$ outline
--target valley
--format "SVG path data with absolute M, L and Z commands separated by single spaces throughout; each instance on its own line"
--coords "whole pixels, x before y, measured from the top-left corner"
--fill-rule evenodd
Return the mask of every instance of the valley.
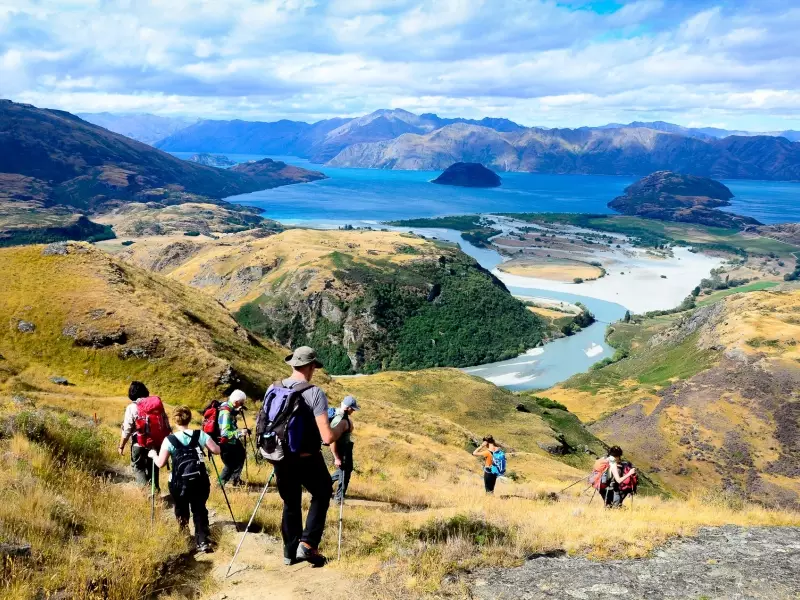
M 430 173 L 329 168 L 319 174 L 295 159 L 230 156 L 237 165 L 225 170 L 181 160 L 77 121 L 69 137 L 86 142 L 36 167 L 68 162 L 74 176 L 59 183 L 15 164 L 3 192 L 11 207 L 7 222 L 42 228 L 37 232 L 16 232 L 0 250 L 0 406 L 0 480 L 7 493 L 0 515 L 0 594 L 18 598 L 255 599 L 268 587 L 276 598 L 329 596 L 361 599 L 502 598 L 517 588 L 534 597 L 563 573 L 571 573 L 570 592 L 616 594 L 622 587 L 596 588 L 586 577 L 587 560 L 618 573 L 656 573 L 686 568 L 698 546 L 719 554 L 727 570 L 742 538 L 762 557 L 773 548 L 761 533 L 774 526 L 789 540 L 800 523 L 800 473 L 797 245 L 794 226 L 741 210 L 734 182 L 728 191 L 675 188 L 672 175 L 658 175 L 652 187 L 623 178 L 566 178 L 504 171 L 500 187 L 477 189 L 432 185 Z M 242 388 L 254 409 L 270 382 L 285 375 L 287 346 L 314 345 L 327 368 L 315 380 L 337 405 L 347 393 L 357 397 L 355 470 L 344 515 L 343 558 L 316 572 L 301 564 L 280 569 L 280 497 L 270 488 L 230 578 L 224 575 L 239 537 L 216 485 L 209 501 L 216 554 L 200 555 L 174 530 L 167 497 L 156 503 L 154 524 L 145 524 L 150 499 L 131 481 L 126 458 L 113 452 L 130 379 L 142 380 L 171 407 L 184 403 L 197 412 L 209 401 Z M 304 137 L 308 155 L 333 162 L 351 147 L 381 144 L 380 136 L 430 136 L 448 128 L 493 128 L 505 137 L 533 133 L 505 121 L 441 123 L 426 115 L 408 132 L 408 117 L 397 113 L 351 121 L 332 120 L 316 132 L 281 123 L 286 139 Z M 624 511 L 605 511 L 580 478 L 616 443 L 641 472 L 639 493 Z M 506 450 L 510 467 L 493 497 L 484 495 L 480 461 L 471 453 L 488 433 Z M 250 455 L 245 486 L 228 492 L 236 522 L 247 520 L 271 470 Z M 332 506 L 321 548 L 334 556 L 337 512 Z M 669 580 L 670 590 L 691 595 L 707 590 L 678 575 Z M 11 105 L 30 119 L 73 119 L 68 115 Z M 623 214 L 608 214 L 607 203 L 624 196 Z M 70 241 L 74 226 L 94 243 Z M 719 581 L 709 564 L 693 570 Z M 204 123 L 177 130 L 188 137 Z M 105 185 L 123 167 L 131 173 Z M 727 578 L 714 589 L 734 590 Z
M 186 403 L 195 408 L 235 385 L 257 399 L 268 382 L 286 372 L 283 348 L 248 334 L 212 296 L 160 274 L 147 271 L 81 242 L 0 250 L 0 275 L 12 285 L 1 296 L 0 313 L 9 326 L 0 332 L 0 395 L 6 409 L 0 437 L 6 482 L 13 482 L 0 523 L 3 538 L 32 544 L 31 558 L 13 561 L 10 593 L 21 598 L 43 590 L 80 596 L 100 584 L 115 598 L 169 589 L 169 598 L 246 598 L 265 583 L 287 595 L 316 590 L 328 580 L 297 567 L 277 573 L 280 499 L 269 492 L 231 580 L 222 577 L 238 536 L 225 519 L 225 502 L 216 488 L 212 495 L 218 554 L 193 558 L 183 540 L 167 547 L 139 534 L 136 516 L 149 502 L 127 479 L 124 459 L 111 452 L 125 402 L 122 395 L 131 376 L 144 380 L 170 404 Z M 526 556 L 556 552 L 599 558 L 641 557 L 673 536 L 691 535 L 707 525 L 800 525 L 796 511 L 739 503 L 735 488 L 720 489 L 712 479 L 683 475 L 695 483 L 690 494 L 648 463 L 649 450 L 619 431 L 608 434 L 629 444 L 631 456 L 648 473 L 634 510 L 606 513 L 578 487 L 559 495 L 553 494 L 584 475 L 604 444 L 557 401 L 568 402 L 556 392 L 515 394 L 453 369 L 431 369 L 319 380 L 335 403 L 349 392 L 359 397 L 356 470 L 346 515 L 343 560 L 327 566 L 347 587 L 330 586 L 333 597 L 386 598 L 388 589 L 412 598 L 465 594 L 474 583 L 463 575 L 480 567 L 504 568 L 524 564 Z M 511 473 L 499 484 L 497 497 L 483 497 L 478 463 L 469 454 L 485 431 L 491 431 L 509 452 Z M 266 481 L 267 470 L 250 463 L 250 488 L 229 493 L 237 520 L 248 519 L 258 488 Z M 749 327 L 770 342 L 759 346 L 778 362 L 792 359 L 791 329 L 780 339 L 766 333 L 768 323 L 753 322 Z M 782 432 L 775 440 L 780 452 L 763 456 L 779 469 L 792 468 L 793 452 Z M 731 297 L 726 302 L 768 302 L 791 308 L 795 291 L 752 300 L 753 293 Z M 156 530 L 162 539 L 174 536 L 168 508 L 157 506 Z M 758 336 L 739 329 L 739 321 L 729 320 L 730 326 L 712 345 Z M 57 534 L 80 553 L 47 552 L 48 539 Z M 367 232 L 425 248 L 426 240 Z M 766 464 L 756 458 L 751 469 L 772 484 Z M 322 546 L 335 547 L 336 528 L 329 526 Z M 692 369 L 706 369 L 712 362 L 692 361 Z M 664 343 L 680 344 L 681 328 Z M 663 373 L 664 381 L 687 372 Z M 768 421 L 757 425 L 762 433 L 769 431 Z M 53 382 L 56 376 L 66 379 L 68 386 Z M 779 313 L 773 319 L 788 319 L 791 313 Z

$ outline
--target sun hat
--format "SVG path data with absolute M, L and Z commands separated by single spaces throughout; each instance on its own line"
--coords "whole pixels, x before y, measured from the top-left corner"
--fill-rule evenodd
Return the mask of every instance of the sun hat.
M 293 350 L 295 351 L 284 359 L 286 363 L 293 367 L 301 367 L 313 363 L 318 368 L 323 368 L 323 364 L 317 359 L 317 355 L 314 349 L 308 346 L 303 346 Z

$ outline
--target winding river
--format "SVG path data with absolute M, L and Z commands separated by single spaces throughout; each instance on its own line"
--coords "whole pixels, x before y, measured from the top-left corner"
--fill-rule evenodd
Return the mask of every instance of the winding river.
M 295 165 L 324 171 L 328 179 L 307 184 L 291 185 L 229 198 L 233 202 L 260 207 L 267 217 L 286 223 L 308 227 L 335 228 L 344 225 L 383 227 L 380 223 L 387 220 L 455 214 L 504 212 L 577 212 L 608 213 L 607 203 L 633 181 L 624 177 L 577 175 L 553 175 L 522 173 L 504 173 L 502 187 L 487 189 L 455 188 L 429 185 L 429 180 L 438 174 L 427 172 L 328 168 L 294 157 L 273 157 Z M 613 354 L 603 341 L 606 325 L 624 316 L 626 307 L 614 302 L 574 294 L 558 289 L 537 289 L 535 279 L 527 286 L 524 277 L 501 276 L 512 294 L 583 303 L 594 313 L 598 321 L 578 334 L 558 340 L 511 360 L 477 366 L 465 371 L 514 390 L 543 389 L 587 370 L 594 363 Z M 736 195 L 731 208 L 738 213 L 753 216 L 765 223 L 800 219 L 800 205 L 795 201 L 800 193 L 799 183 L 726 181 Z M 462 249 L 490 271 L 503 261 L 495 250 L 476 248 L 462 239 L 458 231 L 420 229 L 419 234 L 458 243 Z M 696 283 L 693 278 L 697 273 L 688 268 L 688 255 L 669 272 L 669 279 L 658 279 L 661 285 L 674 284 L 687 291 Z M 614 299 L 618 276 L 595 285 L 596 295 Z M 642 287 L 637 297 L 627 296 L 628 300 L 663 299 L 659 287 Z M 237 162 L 265 157 L 228 155 Z M 703 277 L 712 265 L 700 265 Z M 635 313 L 650 308 L 631 306 Z

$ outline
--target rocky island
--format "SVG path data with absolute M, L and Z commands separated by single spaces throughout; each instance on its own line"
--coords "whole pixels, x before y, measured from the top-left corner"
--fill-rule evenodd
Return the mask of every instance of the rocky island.
M 497 187 L 501 185 L 501 179 L 496 173 L 479 163 L 473 163 L 457 162 L 448 167 L 442 174 L 431 182 L 437 184 L 482 188 Z
M 236 163 L 224 155 L 214 155 L 207 153 L 199 153 L 192 156 L 188 159 L 191 163 L 192 162 L 206 166 L 221 168 L 227 168 L 235 165 Z
M 718 210 L 719 207 L 729 206 L 733 193 L 723 184 L 710 178 L 681 174 L 670 171 L 657 171 L 643 178 L 626 188 L 624 194 L 609 202 L 609 207 L 623 214 L 666 221 L 694 223 L 708 226 L 740 229 L 746 226 L 760 224 L 754 219 Z

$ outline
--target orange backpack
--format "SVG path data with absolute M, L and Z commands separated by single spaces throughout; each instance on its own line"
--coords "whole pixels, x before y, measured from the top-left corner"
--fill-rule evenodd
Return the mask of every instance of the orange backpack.
M 608 474 L 610 463 L 609 458 L 605 457 L 603 458 L 599 458 L 594 464 L 592 473 L 589 477 L 589 482 L 592 487 L 599 491 L 603 491 L 608 487 L 609 479 L 610 479 Z

